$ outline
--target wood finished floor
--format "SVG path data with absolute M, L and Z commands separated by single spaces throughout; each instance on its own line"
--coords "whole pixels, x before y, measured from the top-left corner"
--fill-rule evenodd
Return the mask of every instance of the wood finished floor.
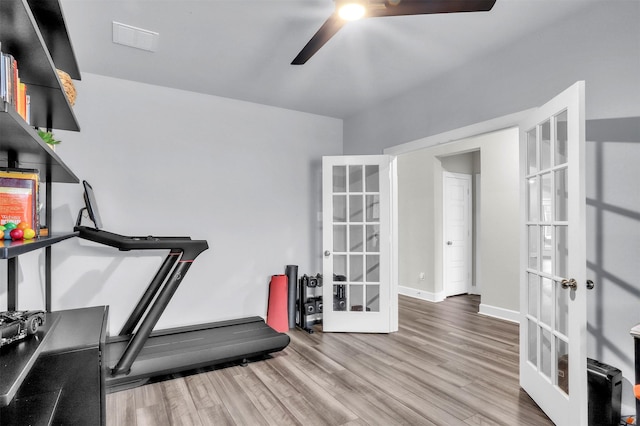
M 399 332 L 387 335 L 316 333 L 311 334 L 298 330 L 290 330 L 291 344 L 283 351 L 266 360 L 239 366 L 209 370 L 186 376 L 176 375 L 167 380 L 107 395 L 107 426 L 222 425 L 450 425 L 521 425 L 542 426 L 553 424 L 518 385 L 518 325 L 478 315 L 479 296 L 456 296 L 438 304 L 400 296 Z

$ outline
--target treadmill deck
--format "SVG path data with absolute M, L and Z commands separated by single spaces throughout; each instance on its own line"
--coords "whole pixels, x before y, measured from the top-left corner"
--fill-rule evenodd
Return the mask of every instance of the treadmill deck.
M 125 350 L 129 336 L 116 336 L 108 339 L 105 352 L 106 365 L 110 368 L 106 373 L 106 385 L 109 390 L 118 390 L 141 385 L 152 377 L 240 360 L 261 356 L 284 349 L 289 343 L 290 339 L 288 335 L 277 332 L 267 325 L 261 317 L 250 317 L 240 319 L 158 331 L 151 334 L 132 366 L 128 374 L 112 376 L 110 371 Z

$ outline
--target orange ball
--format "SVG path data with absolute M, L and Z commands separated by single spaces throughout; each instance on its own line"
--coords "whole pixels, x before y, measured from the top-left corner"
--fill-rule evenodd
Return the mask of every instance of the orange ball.
M 29 223 L 25 222 L 26 221 L 22 221 L 18 223 L 16 227 L 18 229 L 24 230 L 30 228 L 30 227 Z

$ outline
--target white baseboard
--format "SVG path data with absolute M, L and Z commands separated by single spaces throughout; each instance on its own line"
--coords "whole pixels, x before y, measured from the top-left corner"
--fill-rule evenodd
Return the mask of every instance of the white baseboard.
M 398 293 L 406 296 L 432 302 L 437 302 L 444 301 L 445 297 L 443 292 L 435 293 L 413 288 L 401 286 L 398 286 Z
M 481 303 L 479 307 L 479 314 L 492 317 L 503 320 L 516 323 L 520 323 L 520 313 L 517 311 L 510 310 Z M 409 287 L 402 286 L 398 286 L 398 293 L 406 296 L 431 302 L 440 302 L 446 299 L 444 292 L 435 293 Z
M 500 319 L 516 323 L 520 323 L 520 312 L 497 307 L 484 304 L 481 303 L 479 307 L 479 314 L 480 314 Z

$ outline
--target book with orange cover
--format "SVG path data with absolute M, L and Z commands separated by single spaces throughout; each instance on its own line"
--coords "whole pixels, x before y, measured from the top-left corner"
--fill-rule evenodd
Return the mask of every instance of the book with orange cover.
M 38 216 L 38 174 L 37 170 L 6 169 L 0 169 L 0 226 L 9 222 L 18 223 L 23 221 L 28 223 L 38 234 L 39 223 Z
M 27 88 L 25 83 L 18 78 L 18 93 L 17 104 L 16 109 L 20 116 L 27 122 L 26 109 L 26 98 Z

